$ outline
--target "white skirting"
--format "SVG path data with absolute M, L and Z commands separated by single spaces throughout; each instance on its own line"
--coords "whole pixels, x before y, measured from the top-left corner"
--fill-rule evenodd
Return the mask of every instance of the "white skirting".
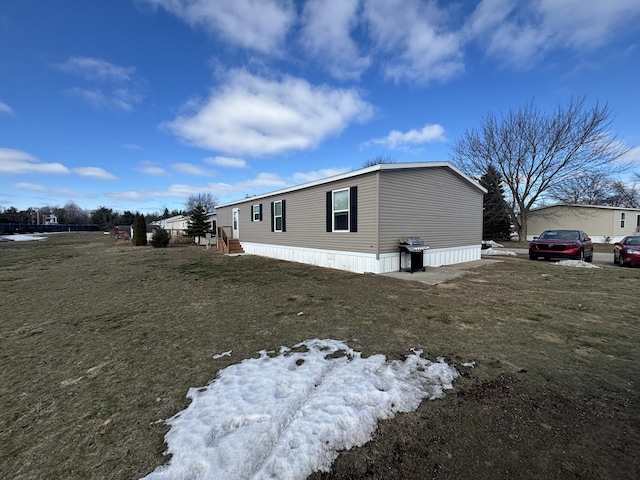
M 375 254 L 371 254 L 343 251 L 326 250 L 297 247 L 241 242 L 243 248 L 246 253 L 284 260 L 359 273 L 375 273 L 379 274 L 400 270 L 400 257 L 399 252 L 382 254 L 377 259 Z M 432 267 L 467 262 L 481 259 L 481 246 L 477 245 L 425 250 L 424 255 L 424 267 Z M 402 266 L 406 266 L 406 258 Z

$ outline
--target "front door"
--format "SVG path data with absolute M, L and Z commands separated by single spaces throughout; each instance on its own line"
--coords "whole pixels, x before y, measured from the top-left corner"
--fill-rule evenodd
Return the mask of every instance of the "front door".
M 232 237 L 238 239 L 239 239 L 239 209 L 235 207 L 232 211 Z

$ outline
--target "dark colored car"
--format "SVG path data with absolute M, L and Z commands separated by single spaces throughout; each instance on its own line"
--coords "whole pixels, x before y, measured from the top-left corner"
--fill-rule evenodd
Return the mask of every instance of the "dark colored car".
M 529 256 L 531 260 L 537 260 L 540 256 L 546 259 L 555 258 L 569 258 L 583 260 L 590 263 L 593 259 L 593 246 L 591 240 L 586 233 L 580 230 L 546 230 L 538 237 L 534 237 L 529 246 Z
M 614 262 L 621 266 L 636 264 L 640 264 L 640 235 L 633 235 L 625 237 L 621 242 L 614 243 Z

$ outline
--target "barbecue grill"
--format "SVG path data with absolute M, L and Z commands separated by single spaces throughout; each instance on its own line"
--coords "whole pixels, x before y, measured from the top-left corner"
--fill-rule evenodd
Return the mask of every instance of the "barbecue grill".
M 420 270 L 425 271 L 424 260 L 424 252 L 430 248 L 421 237 L 417 237 L 404 237 L 400 239 L 399 252 L 399 263 L 400 271 L 403 270 L 403 257 L 409 256 L 409 266 L 404 268 L 406 270 L 412 272 Z

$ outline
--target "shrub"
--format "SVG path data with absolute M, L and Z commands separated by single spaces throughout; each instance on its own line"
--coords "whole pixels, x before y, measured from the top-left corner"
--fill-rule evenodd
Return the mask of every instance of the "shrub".
M 155 248 L 162 248 L 167 247 L 170 241 L 170 236 L 169 232 L 165 229 L 161 227 L 157 227 L 154 232 L 150 241 L 151 246 Z

